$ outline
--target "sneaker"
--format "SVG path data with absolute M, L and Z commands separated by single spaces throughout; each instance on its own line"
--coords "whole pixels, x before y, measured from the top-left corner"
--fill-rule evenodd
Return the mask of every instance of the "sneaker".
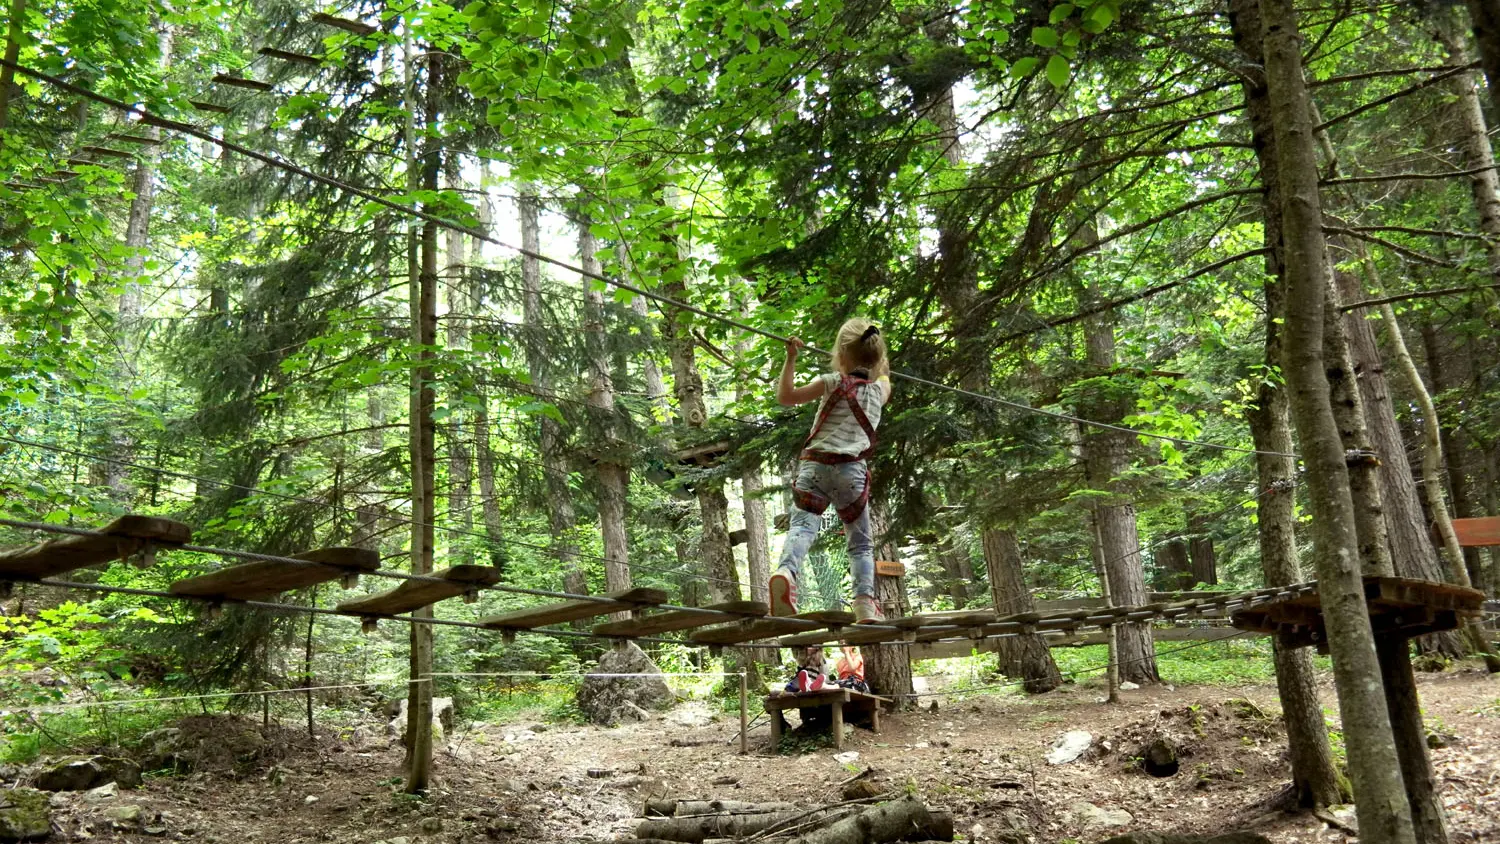
M 780 569 L 770 578 L 769 587 L 770 615 L 774 617 L 789 617 L 797 614 L 796 598 L 797 582 L 795 575 L 786 569 Z
M 882 609 L 873 596 L 860 595 L 855 597 L 852 608 L 858 624 L 880 623 L 885 620 Z

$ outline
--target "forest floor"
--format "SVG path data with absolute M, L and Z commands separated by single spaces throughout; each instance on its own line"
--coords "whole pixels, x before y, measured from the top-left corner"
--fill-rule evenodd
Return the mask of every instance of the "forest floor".
M 1275 684 L 1143 688 L 1122 693 L 1123 704 L 1108 706 L 1095 679 L 1034 698 L 985 695 L 924 699 L 919 710 L 885 717 L 881 735 L 857 728 L 845 743 L 858 759 L 835 760 L 833 750 L 791 737 L 792 753 L 773 753 L 764 721 L 751 732 L 751 754 L 738 755 L 738 720 L 698 700 L 644 723 L 612 728 L 517 723 L 462 726 L 447 738 L 435 761 L 436 786 L 426 800 L 400 794 L 401 750 L 390 744 L 380 721 L 311 742 L 289 727 L 277 734 L 274 754 L 258 746 L 255 765 L 148 779 L 143 789 L 104 799 L 69 794 L 55 800 L 55 841 L 310 842 L 558 842 L 628 837 L 643 799 L 654 796 L 832 804 L 841 800 L 841 783 L 870 766 L 884 785 L 910 789 L 933 805 L 953 811 L 961 838 L 984 842 L 1094 842 L 1126 829 L 1198 832 L 1253 828 L 1276 842 L 1340 842 L 1356 840 L 1308 814 L 1288 815 L 1266 809 L 1289 780 Z M 1432 754 L 1455 842 L 1500 842 L 1500 681 L 1468 668 L 1418 676 L 1430 729 L 1444 737 Z M 1155 778 L 1138 769 L 1138 749 L 1158 735 L 1177 744 L 1182 768 L 1175 776 Z M 1072 764 L 1049 765 L 1044 757 L 1061 734 L 1084 729 L 1095 739 L 1091 750 Z M 200 717 L 199 729 L 221 743 L 238 728 L 259 728 L 256 722 L 234 716 Z M 1090 825 L 1084 803 L 1132 817 L 1124 826 Z M 107 804 L 141 806 L 139 828 L 112 823 Z M 1322 690 L 1329 713 L 1336 711 L 1326 678 Z

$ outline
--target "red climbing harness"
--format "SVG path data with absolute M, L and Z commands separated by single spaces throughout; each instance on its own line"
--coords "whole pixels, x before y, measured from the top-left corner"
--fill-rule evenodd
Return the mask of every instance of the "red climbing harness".
M 875 452 L 877 441 L 876 432 L 858 398 L 858 388 L 873 383 L 868 379 L 844 374 L 823 405 L 801 453 L 801 459 L 827 465 L 834 465 L 867 460 Z M 856 455 L 819 451 L 810 447 L 839 401 L 847 403 L 854 418 L 866 435 L 869 443 L 866 449 Z M 798 488 L 794 482 L 792 490 L 794 503 L 800 508 L 815 514 L 822 514 L 830 502 L 828 498 L 816 492 Z M 857 519 L 863 511 L 868 501 L 870 483 L 867 475 L 863 492 L 859 498 L 837 512 L 843 522 L 848 523 Z
M 831 465 L 866 460 L 875 452 L 877 441 L 876 432 L 858 399 L 858 388 L 872 383 L 869 379 L 844 375 L 821 409 L 814 426 L 805 443 L 801 459 Z M 854 418 L 867 437 L 869 444 L 865 450 L 856 455 L 817 451 L 809 447 L 820 432 L 832 411 L 841 400 L 847 403 Z

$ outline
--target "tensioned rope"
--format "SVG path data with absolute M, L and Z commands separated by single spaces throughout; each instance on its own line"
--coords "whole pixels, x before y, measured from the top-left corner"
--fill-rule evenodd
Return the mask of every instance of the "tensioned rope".
M 212 484 L 219 487 L 314 506 L 337 510 L 357 516 L 359 510 L 334 503 L 215 479 L 122 460 L 104 455 L 22 439 L 0 433 L 0 441 L 101 462 L 106 462 L 138 470 L 180 479 Z M 428 527 L 454 535 L 483 540 L 490 545 L 506 545 L 549 553 L 555 550 L 545 546 L 503 536 L 493 537 L 485 533 L 444 524 L 417 524 L 414 520 L 398 515 L 387 514 L 382 517 L 402 525 Z M 678 576 L 713 582 L 738 583 L 728 579 L 702 573 L 676 569 L 666 569 L 629 562 L 630 568 L 670 576 Z M 578 558 L 607 563 L 618 562 L 596 554 L 576 550 L 571 554 Z
M 326 564 L 271 554 L 188 544 L 164 546 L 164 550 L 180 550 L 254 562 L 266 562 L 321 569 L 331 568 Z M 580 594 L 499 584 L 487 585 L 461 582 L 457 584 L 473 589 L 562 600 L 577 600 L 614 605 L 617 601 L 607 596 Z M 0 518 L 0 525 L 23 529 L 86 537 L 107 537 L 111 535 L 99 531 L 46 523 Z M 453 586 L 456 582 L 428 574 L 416 574 L 380 569 L 370 571 L 358 570 L 358 574 L 399 580 L 435 583 Z M 688 612 L 711 616 L 721 616 L 728 620 L 741 620 L 744 615 L 720 610 L 655 603 L 654 608 L 671 612 Z M 785 619 L 790 623 L 813 630 L 825 628 L 825 624 L 805 619 Z M 395 617 L 376 614 L 327 610 L 329 614 L 388 618 Z M 896 626 L 872 624 L 863 626 L 867 629 L 899 631 Z M 582 631 L 555 631 L 569 635 L 592 637 L 589 633 Z M 249 605 L 261 605 L 261 602 L 234 600 Z M 41 580 L 50 585 L 76 585 Z M 171 593 L 160 593 L 168 597 L 182 597 Z M 476 624 L 471 625 L 483 629 L 495 629 Z
M 144 109 L 92 91 L 55 76 L 0 58 L 0 65 L 73 94 L 137 117 L 149 125 L 192 136 L 276 168 L 358 197 L 395 211 L 626 291 L 648 298 L 662 305 L 689 312 L 752 334 L 785 343 L 790 338 L 649 290 L 621 279 L 594 272 L 553 257 L 509 243 L 490 234 L 451 221 L 422 209 L 406 206 L 367 190 L 217 136 L 189 124 L 156 115 Z M 900 371 L 893 371 L 892 376 L 906 381 L 992 403 L 1022 412 L 1032 413 L 1074 423 L 1187 446 L 1197 446 L 1229 452 L 1264 454 L 1295 458 L 1296 454 L 1264 451 L 1251 448 L 1194 440 L 1149 432 L 1045 409 L 942 383 Z M 808 344 L 808 350 L 830 357 L 832 352 Z

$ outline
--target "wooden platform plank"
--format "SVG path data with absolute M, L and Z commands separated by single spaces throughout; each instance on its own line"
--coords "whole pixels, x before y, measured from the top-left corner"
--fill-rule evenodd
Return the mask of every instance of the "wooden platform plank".
M 229 567 L 172 583 L 168 589 L 174 594 L 224 600 L 262 600 L 284 593 L 378 569 L 381 561 L 378 551 L 349 547 L 331 547 L 297 554 L 291 557 L 314 565 L 298 565 L 285 562 L 257 561 Z
M 365 36 L 373 34 L 379 30 L 375 26 L 359 21 L 341 18 L 325 13 L 315 13 L 310 18 L 315 22 L 346 31 L 356 35 Z
M 724 615 L 678 610 L 639 618 L 598 624 L 591 630 L 595 636 L 610 637 L 636 638 L 713 625 L 724 621 Z M 769 612 L 769 607 L 763 603 L 751 601 L 732 601 L 708 606 L 703 609 L 734 613 L 752 618 L 765 617 Z
M 191 539 L 191 528 L 186 524 L 162 518 L 128 515 L 115 520 L 100 530 L 106 536 L 69 536 L 44 542 L 28 547 L 0 552 L 0 581 L 18 581 L 35 580 L 62 574 L 76 569 L 123 559 L 143 549 L 149 543 L 167 547 L 184 544 Z
M 316 67 L 321 65 L 322 61 L 319 57 L 270 47 L 265 47 L 258 50 L 258 54 L 304 65 Z
M 1365 577 L 1363 583 L 1371 624 L 1378 638 L 1408 638 L 1456 628 L 1462 619 L 1481 613 L 1484 597 L 1479 591 L 1431 581 L 1384 577 Z M 1239 609 L 1232 614 L 1231 623 L 1237 629 L 1278 635 L 1284 645 L 1291 647 L 1316 646 L 1323 649 L 1327 642 L 1319 594 L 1303 586 L 1290 588 L 1291 597 L 1274 598 Z
M 90 153 L 94 155 L 118 159 L 129 159 L 134 157 L 134 153 L 128 151 L 115 149 L 108 147 L 93 145 L 88 145 L 81 147 L 82 151 Z
M 482 619 L 478 622 L 485 627 L 497 629 L 525 630 L 584 619 L 621 611 L 668 603 L 669 594 L 659 589 L 637 588 L 602 595 L 610 601 L 589 601 L 580 599 L 525 608 Z
M 189 104 L 195 109 L 212 113 L 227 114 L 231 112 L 231 108 L 227 106 L 200 100 L 189 100 Z
M 914 629 L 935 626 L 977 626 L 997 621 L 997 614 L 988 608 L 979 610 L 920 614 L 889 620 L 887 624 L 904 629 Z
M 431 573 L 433 577 L 442 578 L 444 582 L 409 580 L 404 581 L 394 589 L 342 602 L 336 607 L 340 612 L 378 616 L 396 615 L 425 607 L 444 599 L 466 595 L 499 582 L 501 574 L 499 570 L 491 566 L 459 565 Z
M 849 626 L 854 624 L 855 618 L 852 613 L 840 611 L 816 611 L 799 614 L 790 618 L 765 618 L 745 623 L 741 622 L 718 626 L 698 631 L 690 635 L 690 640 L 700 644 L 723 645 L 744 643 L 799 632 L 812 632 L 805 622 L 812 621 L 824 627 Z
M 1465 547 L 1500 546 L 1500 516 L 1454 519 L 1452 523 L 1460 545 Z
M 211 81 L 219 84 L 261 92 L 270 92 L 275 89 L 272 84 L 257 80 L 220 73 L 214 76 Z

